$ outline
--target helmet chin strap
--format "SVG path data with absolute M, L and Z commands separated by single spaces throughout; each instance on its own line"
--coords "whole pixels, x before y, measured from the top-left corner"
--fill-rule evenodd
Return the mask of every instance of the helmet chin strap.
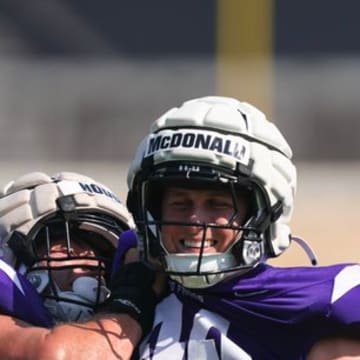
M 183 253 L 181 254 L 168 254 L 164 256 L 167 266 L 166 270 L 170 273 L 170 277 L 174 280 L 181 283 L 185 286 L 191 288 L 204 288 L 215 284 L 223 279 L 226 273 L 221 273 L 220 271 L 236 265 L 235 257 L 230 253 L 221 253 L 203 254 L 200 265 L 200 269 L 198 269 L 199 265 L 199 254 L 187 254 Z M 199 275 L 186 275 L 187 272 L 194 273 L 199 272 Z M 200 274 L 206 272 L 208 274 Z M 210 273 L 214 271 L 214 275 Z
M 57 322 L 82 321 L 88 320 L 94 313 L 93 308 L 97 302 L 98 290 L 99 285 L 98 280 L 93 277 L 85 276 L 77 278 L 72 285 L 72 290 L 66 291 L 61 291 L 55 283 L 56 294 L 51 293 L 59 299 L 45 297 L 44 305 L 49 311 Z M 44 291 L 49 288 L 49 276 L 46 270 L 37 270 L 29 273 L 27 278 L 41 295 Z M 109 296 L 110 291 L 105 285 L 100 285 L 99 291 L 100 290 L 98 302 L 100 304 Z

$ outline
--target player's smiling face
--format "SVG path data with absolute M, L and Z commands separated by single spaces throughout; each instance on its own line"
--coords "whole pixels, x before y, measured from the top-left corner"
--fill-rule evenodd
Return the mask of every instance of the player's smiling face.
M 163 244 L 169 253 L 199 253 L 204 236 L 204 228 L 195 224 L 207 224 L 228 225 L 233 216 L 235 211 L 233 198 L 229 190 L 221 188 L 209 188 L 205 189 L 169 186 L 165 189 L 162 204 L 162 221 L 195 223 L 193 226 L 173 225 L 162 225 L 161 235 Z M 226 251 L 235 239 L 238 230 L 226 228 L 218 228 L 208 227 L 205 234 L 204 249 L 204 253 L 209 253 L 222 252 Z M 248 203 L 245 196 L 237 195 L 237 213 L 234 221 L 232 225 L 239 226 L 243 224 L 245 220 L 247 211 Z

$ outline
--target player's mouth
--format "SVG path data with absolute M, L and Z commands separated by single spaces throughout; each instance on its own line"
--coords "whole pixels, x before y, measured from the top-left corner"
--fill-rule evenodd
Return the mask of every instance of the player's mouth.
M 213 250 L 217 243 L 217 241 L 215 240 L 209 240 L 201 241 L 189 240 L 182 239 L 180 242 L 184 251 L 193 251 L 197 252 L 198 251 L 202 248 L 206 251 Z

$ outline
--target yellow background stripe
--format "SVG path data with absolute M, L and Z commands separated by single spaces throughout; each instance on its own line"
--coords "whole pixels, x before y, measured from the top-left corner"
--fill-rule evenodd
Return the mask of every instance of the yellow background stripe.
M 216 63 L 216 91 L 217 95 L 231 96 L 252 103 L 267 114 L 271 119 L 273 95 L 272 47 L 273 29 L 273 0 L 217 0 Z

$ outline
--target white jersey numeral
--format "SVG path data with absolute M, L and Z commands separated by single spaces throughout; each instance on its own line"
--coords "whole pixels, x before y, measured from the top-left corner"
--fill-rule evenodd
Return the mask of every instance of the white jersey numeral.
M 248 354 L 226 336 L 230 324 L 227 320 L 220 316 L 203 309 L 195 314 L 188 342 L 187 357 L 189 359 L 226 360 L 252 360 L 251 356 Z M 172 360 L 184 359 L 185 349 L 185 342 L 180 342 L 180 338 L 182 326 L 182 304 L 175 295 L 171 295 L 158 305 L 154 322 L 154 328 L 160 324 L 160 329 L 156 344 L 155 349 L 151 349 L 147 338 L 143 343 L 140 352 L 140 359 L 165 360 L 171 359 Z M 211 328 L 216 328 L 221 335 L 220 344 L 220 357 L 217 353 L 214 340 L 206 338 Z

